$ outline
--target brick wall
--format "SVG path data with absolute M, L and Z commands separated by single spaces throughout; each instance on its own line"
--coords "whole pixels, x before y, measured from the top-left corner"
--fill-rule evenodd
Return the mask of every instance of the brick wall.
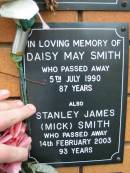
M 13 75 L 11 76 L 6 75 L 0 73 L 0 89 L 2 88 L 6 88 L 10 90 L 11 90 L 11 97 L 19 97 L 20 95 L 19 87 L 18 72 L 16 68 L 14 63 L 11 61 L 10 56 L 10 52 L 15 33 L 15 24 L 12 20 L 0 18 L 0 72 L 1 72 Z M 100 12 L 96 11 L 85 11 L 81 12 L 75 11 L 57 11 L 59 12 L 55 12 L 55 14 L 47 12 L 42 12 L 44 19 L 48 22 L 83 22 L 125 22 L 130 23 L 130 12 L 110 12 L 104 11 Z M 124 158 L 124 162 L 121 164 L 99 165 L 97 166 L 86 166 L 78 168 L 79 167 L 60 168 L 57 170 L 61 173 L 113 173 L 115 172 L 130 173 L 130 68 L 129 69 L 129 74 L 128 95 L 127 113 L 126 128 L 125 143 Z M 129 67 L 130 67 L 130 63 L 129 62 Z

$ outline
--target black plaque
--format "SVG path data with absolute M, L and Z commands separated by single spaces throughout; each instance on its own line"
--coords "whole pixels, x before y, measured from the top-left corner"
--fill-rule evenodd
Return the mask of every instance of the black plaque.
M 57 10 L 130 10 L 130 1 L 128 0 L 58 0 L 57 2 L 58 6 Z M 36 0 L 36 1 L 38 4 L 41 10 L 45 9 L 46 8 L 45 6 L 45 2 L 42 0 Z
M 70 165 L 109 163 L 117 163 L 122 162 L 123 158 L 126 108 L 127 92 L 128 62 L 128 25 L 123 23 L 111 24 L 90 24 L 80 23 L 78 24 L 49 24 L 53 29 L 47 30 L 43 30 L 39 28 L 32 29 L 32 30 L 28 39 L 28 44 L 24 61 L 25 78 L 27 78 L 27 93 L 30 102 L 36 105 L 38 113 L 29 120 L 30 133 L 34 142 L 32 142 L 31 158 L 35 158 L 36 160 L 57 166 Z

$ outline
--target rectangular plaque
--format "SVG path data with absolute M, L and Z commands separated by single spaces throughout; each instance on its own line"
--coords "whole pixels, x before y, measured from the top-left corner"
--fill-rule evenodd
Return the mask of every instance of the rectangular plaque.
M 126 112 L 127 90 L 128 66 L 128 25 L 124 23 L 110 24 L 93 24 L 80 23 L 76 24 L 50 24 L 51 30 L 45 30 L 38 28 L 33 28 L 29 36 L 24 63 L 25 76 L 27 83 L 27 93 L 29 101 L 38 107 L 36 115 L 29 119 L 29 127 L 33 142 L 32 143 L 31 157 L 39 161 L 57 166 L 70 165 L 74 165 L 108 163 L 117 163 L 122 162 L 123 158 L 124 139 L 125 131 L 125 120 Z
M 130 1 L 126 0 L 57 0 L 58 7 L 57 10 L 130 10 Z M 41 10 L 45 8 L 45 4 L 43 0 L 36 0 L 36 1 L 38 4 Z

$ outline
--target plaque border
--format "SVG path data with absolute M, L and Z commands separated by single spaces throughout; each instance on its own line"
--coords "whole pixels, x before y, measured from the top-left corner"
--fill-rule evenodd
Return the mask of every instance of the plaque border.
M 113 2 L 109 2 L 109 0 L 108 0 L 101 2 L 101 0 L 98 1 L 100 2 L 96 2 L 96 0 L 92 0 L 94 1 L 92 3 L 91 0 L 90 0 L 87 2 L 83 2 L 83 0 L 82 1 L 78 0 L 79 1 L 75 2 L 71 0 L 70 1 L 68 0 L 66 2 L 59 0 L 57 3 L 58 7 L 55 9 L 59 11 L 62 10 L 85 10 L 89 11 L 91 10 L 100 11 L 98 10 L 103 11 L 103 10 L 112 11 L 130 11 L 130 4 L 129 0 L 125 1 L 119 0 L 113 0 Z M 44 0 L 35 0 L 39 7 L 41 11 L 44 10 L 46 10 L 46 6 L 45 2 L 42 1 Z
M 125 37 L 119 34 L 118 32 L 120 24 L 122 24 L 128 27 L 128 24 L 124 23 L 120 23 L 114 24 L 114 27 L 109 27 L 108 28 L 109 24 L 113 24 L 112 23 L 106 24 L 102 24 L 104 23 L 97 24 L 100 26 L 101 24 L 101 27 L 86 27 L 86 25 L 88 25 L 91 23 L 86 24 L 85 27 L 80 26 L 81 27 L 61 27 L 62 25 L 58 28 L 58 27 L 51 28 L 48 30 L 103 30 L 114 31 L 117 37 L 121 39 L 122 39 L 123 43 L 123 49 L 122 66 L 122 74 L 121 91 L 121 97 L 120 104 L 121 102 L 120 111 L 120 126 L 119 130 L 118 147 L 118 151 L 117 151 L 114 153 L 112 155 L 110 159 L 93 160 L 85 161 L 80 161 L 62 162 L 47 162 L 47 164 L 56 165 L 78 164 L 79 162 L 79 166 L 81 164 L 87 163 L 85 164 L 90 163 L 97 162 L 97 164 L 105 163 L 103 162 L 106 161 L 110 161 L 107 163 L 112 163 L 113 157 L 118 154 L 122 154 L 120 152 L 122 146 L 121 146 L 122 144 L 124 148 L 124 141 L 121 142 L 121 137 L 124 130 L 122 130 L 122 127 L 123 125 L 125 130 L 125 125 L 126 115 L 124 115 L 124 121 L 122 121 L 123 115 L 123 105 L 125 101 L 124 98 L 125 97 L 127 96 L 124 93 L 124 83 L 125 75 L 124 77 L 125 69 L 125 46 L 126 40 L 125 42 Z M 38 30 L 47 30 L 49 29 L 39 28 L 33 28 L 30 32 L 29 37 L 32 35 L 33 31 Z M 24 76 L 26 80 L 26 74 L 25 61 L 25 57 L 23 62 L 24 68 Z M 39 161 L 34 157 L 29 154 L 29 159 L 33 159 L 37 162 Z M 96 26 L 96 23 L 93 23 L 93 25 Z M 69 25 L 75 24 L 77 23 L 72 23 Z M 55 23 L 53 23 L 52 26 L 55 25 Z M 62 23 L 65 25 L 68 23 Z M 119 161 L 119 162 L 120 163 L 122 160 Z M 127 43 L 126 46 L 128 46 Z M 125 112 L 126 114 L 126 109 Z M 116 156 L 119 157 L 121 156 Z M 83 25 L 84 26 L 84 22 Z M 128 79 L 128 76 L 127 77 Z
M 88 1 L 90 2 L 81 2 L 80 0 L 77 2 L 70 1 L 66 2 L 63 2 L 59 1 L 58 4 L 91 4 L 102 5 L 100 4 L 105 5 L 103 4 L 111 5 L 115 5 L 113 4 L 117 5 L 119 1 L 120 0 L 113 0 L 116 2 L 103 2 L 99 1 L 101 2 L 95 2 L 97 1 L 93 2 Z M 45 4 L 45 2 L 42 3 Z

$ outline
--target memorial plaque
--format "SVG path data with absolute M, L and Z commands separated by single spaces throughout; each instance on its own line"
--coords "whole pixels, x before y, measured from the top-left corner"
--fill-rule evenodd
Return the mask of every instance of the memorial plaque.
M 25 76 L 27 83 L 27 93 L 29 101 L 37 107 L 36 115 L 29 119 L 29 124 L 30 134 L 32 137 L 32 148 L 30 158 L 34 158 L 39 161 L 57 166 L 70 165 L 109 163 L 115 163 L 122 162 L 123 158 L 124 139 L 125 131 L 125 120 L 126 112 L 127 90 L 128 66 L 128 25 L 124 23 L 110 24 L 93 24 L 80 23 L 76 24 L 50 24 L 51 30 L 45 30 L 38 28 L 33 28 L 29 36 L 24 63 Z
M 126 0 L 58 0 L 57 2 L 58 6 L 57 10 L 130 10 L 130 1 Z M 44 9 L 45 9 L 45 2 L 42 0 L 36 0 L 36 1 L 38 4 L 41 10 Z

